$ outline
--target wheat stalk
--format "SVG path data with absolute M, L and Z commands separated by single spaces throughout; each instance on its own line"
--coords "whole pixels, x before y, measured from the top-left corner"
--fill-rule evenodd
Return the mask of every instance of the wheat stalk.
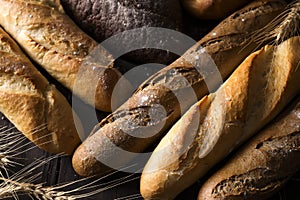
M 259 45 L 266 43 L 272 43 L 276 45 L 280 44 L 281 43 L 287 39 L 292 37 L 294 36 L 298 36 L 300 32 L 300 26 L 299 28 L 300 20 L 300 0 L 296 0 L 288 5 L 285 10 L 267 25 L 263 28 L 259 30 L 252 35 L 253 40 L 251 40 L 251 42 L 255 42 L 261 44 Z
M 6 177 L 8 177 L 8 171 L 12 172 L 12 168 L 14 168 L 17 166 L 22 166 L 22 164 L 17 161 L 25 158 L 19 157 L 19 156 L 24 153 L 33 149 L 37 148 L 37 146 L 33 145 L 32 144 L 32 143 L 27 141 L 23 134 L 22 134 L 13 127 L 9 128 L 7 126 L 3 126 L 1 127 L 0 128 L 0 135 L 1 133 L 0 142 L 0 169 L 4 170 L 5 172 Z M 31 131 L 33 135 L 37 132 L 46 128 L 45 124 L 38 127 Z M 3 175 L 0 170 L 0 174 L 3 178 Z M 39 137 L 36 141 L 40 140 L 40 138 Z M 49 142 L 44 142 L 47 143 L 52 141 L 47 141 Z M 47 135 L 43 137 L 47 137 L 48 135 Z M 50 135 L 51 133 L 48 134 Z
M 44 188 L 42 184 L 35 184 L 20 182 L 14 181 L 10 179 L 2 178 L 0 178 L 3 182 L 0 186 L 0 197 L 3 198 L 15 197 L 16 198 L 17 193 L 25 193 L 33 196 L 38 199 L 57 200 L 73 200 L 75 199 L 70 196 L 66 195 L 62 192 L 56 191 L 54 190 L 50 187 L 45 187 Z
M 140 177 L 134 177 L 134 174 L 129 175 L 112 181 L 100 184 L 96 184 L 108 176 L 110 176 L 118 172 L 113 172 L 105 177 L 102 177 L 91 182 L 78 187 L 78 184 L 83 183 L 89 180 L 92 180 L 92 177 L 88 178 L 84 178 L 79 180 L 56 186 L 45 186 L 42 184 L 36 184 L 32 183 L 35 179 L 41 175 L 41 172 L 33 176 L 29 176 L 33 171 L 45 163 L 49 163 L 48 162 L 56 157 L 52 157 L 50 158 L 44 159 L 25 167 L 21 172 L 14 176 L 9 178 L 0 177 L 0 181 L 2 181 L 2 184 L 0 184 L 0 199 L 3 199 L 12 197 L 16 199 L 19 194 L 25 194 L 40 200 L 40 199 L 47 200 L 70 200 L 83 199 L 87 198 L 104 191 L 120 185 L 125 184 L 134 180 L 138 179 Z M 77 187 L 71 190 L 67 190 L 65 189 L 71 186 Z M 93 190 L 90 192 L 85 192 L 89 190 Z
M 17 149 L 18 151 L 20 145 L 26 140 L 19 132 L 14 131 L 14 128 L 9 128 L 5 126 L 0 128 L 1 135 L 0 140 L 0 169 L 4 170 L 5 171 L 5 175 L 8 176 L 9 167 L 13 167 L 20 166 L 22 165 L 20 163 L 16 161 L 17 155 Z M 1 177 L 2 176 L 4 174 L 0 173 Z
M 30 141 L 27 141 L 24 135 L 12 128 L 5 127 L 0 127 L 0 169 L 3 169 L 0 172 L 0 199 L 10 198 L 19 199 L 19 195 L 29 195 L 32 199 L 51 200 L 69 200 L 84 199 L 120 185 L 130 182 L 139 178 L 133 174 L 113 180 L 108 182 L 100 183 L 104 179 L 119 172 L 116 171 L 97 179 L 94 177 L 85 178 L 56 186 L 46 186 L 41 183 L 35 183 L 42 174 L 42 172 L 38 172 L 40 167 L 41 167 L 53 160 L 65 155 L 55 155 L 45 158 L 36 159 L 35 161 L 28 165 L 24 166 L 18 162 L 18 156 L 25 152 L 22 150 L 28 151 L 38 147 L 36 145 L 32 146 Z M 8 171 L 13 171 L 11 170 L 17 166 L 23 167 L 22 169 L 9 175 Z M 46 127 L 46 125 L 43 125 L 33 130 L 32 134 Z M 5 173 L 1 174 L 4 169 Z M 67 189 L 72 187 L 75 189 Z M 133 197 L 129 198 L 133 200 Z
M 103 177 L 93 180 L 96 177 L 85 178 L 67 183 L 55 186 L 45 186 L 40 183 L 37 184 L 33 183 L 42 173 L 42 172 L 34 174 L 35 170 L 44 165 L 48 163 L 52 160 L 57 158 L 62 155 L 56 155 L 43 159 L 39 159 L 32 163 L 26 166 L 21 170 L 8 178 L 0 177 L 0 181 L 3 181 L 0 185 L 0 199 L 11 198 L 11 197 L 17 199 L 19 195 L 27 195 L 33 198 L 40 200 L 69 200 L 84 199 L 92 196 L 107 190 L 118 186 L 135 180 L 139 178 L 133 174 L 114 180 L 100 184 L 97 183 L 100 182 L 104 179 L 118 172 L 115 171 Z M 72 186 L 76 189 L 66 189 Z M 78 186 L 81 184 L 83 186 Z
M 70 200 L 83 199 L 104 191 L 117 186 L 133 180 L 134 179 L 127 179 L 129 177 L 125 177 L 121 179 L 126 179 L 128 180 L 124 182 L 119 182 L 118 184 L 114 184 L 94 191 L 80 194 L 74 194 L 82 191 L 78 188 L 71 191 L 67 191 L 59 190 L 58 191 L 56 187 L 48 187 L 44 186 L 41 184 L 36 184 L 21 182 L 14 181 L 10 179 L 2 178 L 0 178 L 3 182 L 0 186 L 0 197 L 1 199 L 13 197 L 15 198 L 19 194 L 17 193 L 29 195 L 36 198 L 36 199 L 51 200 Z M 59 186 L 59 188 L 64 187 L 66 187 L 66 185 L 61 185 L 63 186 Z M 84 187 L 85 190 L 91 188 L 87 187 Z M 70 184 L 69 182 L 67 185 L 69 186 Z M 76 182 L 74 182 L 70 183 L 73 184 Z

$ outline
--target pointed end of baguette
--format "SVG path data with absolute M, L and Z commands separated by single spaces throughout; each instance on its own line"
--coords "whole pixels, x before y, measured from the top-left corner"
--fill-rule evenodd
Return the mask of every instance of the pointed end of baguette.
M 101 74 L 96 90 L 95 97 L 95 107 L 101 111 L 110 112 L 112 111 L 112 104 L 116 104 L 119 105 L 120 103 L 121 98 L 115 99 L 112 103 L 113 99 L 112 98 L 113 92 L 121 76 L 121 74 L 116 69 L 112 68 L 108 68 L 102 71 Z M 117 95 L 120 97 L 123 95 Z
M 97 160 L 88 150 L 83 144 L 78 147 L 73 155 L 72 160 L 72 164 L 73 168 L 77 174 L 83 177 L 87 177 L 97 175 L 101 176 L 104 175 L 104 172 L 109 172 L 108 167 L 105 166 L 98 161 Z
M 141 177 L 140 188 L 140 189 L 141 194 L 145 200 L 156 199 L 171 199 L 173 198 L 167 195 L 172 194 L 171 192 L 166 192 L 164 191 L 165 185 L 168 179 L 168 172 L 163 170 L 160 170 L 158 171 L 146 173 L 143 173 Z

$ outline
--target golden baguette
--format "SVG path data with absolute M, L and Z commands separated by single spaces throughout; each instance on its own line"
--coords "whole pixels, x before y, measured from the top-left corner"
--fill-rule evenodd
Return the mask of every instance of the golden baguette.
M 0 110 L 15 126 L 19 130 L 29 139 L 41 148 L 51 153 L 62 153 L 71 154 L 80 143 L 80 139 L 76 129 L 71 107 L 63 95 L 43 77 L 24 54 L 14 41 L 0 27 Z
M 173 63 L 156 73 L 143 83 L 128 100 L 128 101 L 107 117 L 100 122 L 94 129 L 88 138 L 78 148 L 75 152 L 73 158 L 73 166 L 78 175 L 87 176 L 98 174 L 103 174 L 111 170 L 110 168 L 122 168 L 137 155 L 136 153 L 142 152 L 156 141 L 160 139 L 163 135 L 178 119 L 191 105 L 208 93 L 208 84 L 211 90 L 218 88 L 222 81 L 222 78 L 226 78 L 258 45 L 254 43 L 250 43 L 251 38 L 251 34 L 268 23 L 284 9 L 286 5 L 285 1 L 277 0 L 265 0 L 254 2 L 224 20 L 219 25 L 187 51 L 186 53 Z M 205 76 L 201 74 L 203 72 L 198 65 L 204 66 L 209 72 L 214 71 L 217 73 L 209 73 Z M 123 149 L 126 155 L 120 155 L 119 148 Z M 178 96 L 185 99 L 181 102 Z M 108 166 L 107 165 L 113 162 L 114 166 Z M 205 60 L 211 61 L 206 64 Z M 198 58 L 203 58 L 203 62 Z M 115 157 L 119 159 L 110 159 Z M 141 166 L 145 163 L 139 163 Z M 213 62 L 216 66 L 212 65 Z
M 215 200 L 220 199 L 227 200 L 231 199 L 240 200 L 247 199 L 251 200 L 266 199 L 270 198 L 274 193 L 279 191 L 290 178 L 300 170 L 300 97 L 269 125 L 261 131 L 238 151 L 225 165 L 208 179 L 201 188 L 198 197 L 199 200 Z
M 99 45 L 91 38 L 76 26 L 64 12 L 59 0 L 0 0 L 0 24 L 19 44 L 33 60 L 46 69 L 48 73 L 73 92 L 85 101 L 91 104 L 100 110 L 107 111 L 111 111 L 111 96 L 114 87 L 121 75 L 119 71 L 113 67 L 113 59 L 111 55 L 103 49 L 97 48 L 97 57 L 101 62 L 86 61 L 86 57 Z M 77 83 L 75 88 L 74 86 L 75 81 Z
M 141 193 L 145 199 L 172 199 L 179 193 L 203 176 L 212 167 L 226 156 L 235 148 L 254 134 L 276 116 L 300 91 L 299 83 L 300 75 L 300 56 L 298 52 L 300 45 L 300 37 L 294 37 L 277 46 L 266 46 L 262 49 L 252 54 L 242 63 L 222 86 L 215 92 L 205 97 L 200 101 L 191 107 L 180 120 L 176 123 L 162 140 L 153 153 L 145 167 L 141 179 Z

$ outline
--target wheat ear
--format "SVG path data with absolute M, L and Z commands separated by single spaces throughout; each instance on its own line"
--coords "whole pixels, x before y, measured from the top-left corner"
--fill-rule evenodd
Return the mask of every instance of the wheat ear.
M 5 176 L 8 177 L 8 171 L 14 172 L 11 170 L 17 166 L 22 166 L 22 164 L 18 161 L 25 158 L 20 157 L 18 156 L 37 147 L 36 145 L 32 145 L 32 142 L 26 140 L 26 139 L 23 134 L 22 134 L 13 127 L 10 128 L 6 126 L 1 126 L 0 129 L 0 135 L 1 133 L 0 142 L 0 169 L 4 170 L 5 172 Z M 32 131 L 33 135 L 34 133 L 43 129 L 47 126 L 46 125 L 42 125 L 42 126 L 36 128 Z M 3 175 L 0 171 L 0 174 L 3 178 Z M 49 135 L 51 134 L 50 132 Z
M 255 42 L 259 44 L 263 44 L 270 43 L 276 45 L 280 44 L 281 43 L 287 39 L 292 37 L 295 36 L 299 36 L 300 30 L 299 23 L 300 25 L 300 0 L 297 0 L 287 5 L 286 9 L 267 25 L 261 29 L 255 32 L 252 36 L 253 40 L 251 40 L 251 42 Z
M 39 168 L 53 160 L 65 155 L 55 155 L 45 158 L 37 159 L 29 165 L 24 166 L 15 160 L 22 159 L 17 157 L 26 151 L 28 151 L 38 147 L 31 144 L 31 141 L 26 140 L 23 134 L 13 128 L 9 128 L 4 126 L 0 128 L 0 170 L 0 195 L 0 199 L 13 198 L 18 200 L 20 195 L 25 195 L 29 196 L 33 199 L 54 200 L 68 200 L 85 199 L 94 195 L 115 187 L 135 180 L 139 178 L 134 174 L 122 177 L 108 182 L 100 183 L 106 178 L 119 172 L 115 171 L 103 177 L 96 179 L 93 177 L 85 178 L 54 186 L 46 186 L 41 183 L 36 183 L 42 174 L 39 170 Z M 46 127 L 46 123 L 32 131 L 32 134 Z M 23 168 L 15 173 L 13 170 L 17 165 Z M 8 171 L 14 172 L 9 175 Z M 135 166 L 130 166 L 126 168 L 134 167 Z M 1 174 L 4 169 L 5 173 Z
M 35 183 L 42 173 L 43 172 L 35 173 L 39 168 L 53 160 L 64 155 L 55 155 L 50 157 L 36 160 L 8 178 L 4 177 L 0 177 L 1 184 L 0 185 L 0 199 L 11 198 L 19 199 L 19 195 L 25 195 L 29 196 L 33 199 L 50 200 L 70 200 L 85 199 L 92 196 L 107 190 L 115 187 L 135 180 L 139 178 L 135 174 L 131 174 L 127 176 L 122 177 L 112 181 L 99 184 L 104 179 L 118 172 L 115 171 L 103 177 L 93 180 L 96 177 L 85 178 L 78 180 L 55 186 L 45 186 L 40 183 L 37 184 Z M 71 187 L 75 189 L 67 189 Z

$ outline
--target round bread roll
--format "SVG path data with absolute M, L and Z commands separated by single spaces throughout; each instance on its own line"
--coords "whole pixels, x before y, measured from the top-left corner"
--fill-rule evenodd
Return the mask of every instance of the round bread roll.
M 100 42 L 116 34 L 136 28 L 140 28 L 145 26 L 150 27 L 161 27 L 179 31 L 182 31 L 182 12 L 179 0 L 152 1 L 138 0 L 92 0 L 88 1 L 72 0 L 60 0 L 66 11 L 81 28 L 99 42 Z M 125 58 L 136 63 L 148 62 L 168 63 L 174 59 L 173 55 L 166 51 L 151 50 L 151 51 L 138 50 L 131 53 L 131 54 Z M 130 48 L 130 41 L 126 43 Z

